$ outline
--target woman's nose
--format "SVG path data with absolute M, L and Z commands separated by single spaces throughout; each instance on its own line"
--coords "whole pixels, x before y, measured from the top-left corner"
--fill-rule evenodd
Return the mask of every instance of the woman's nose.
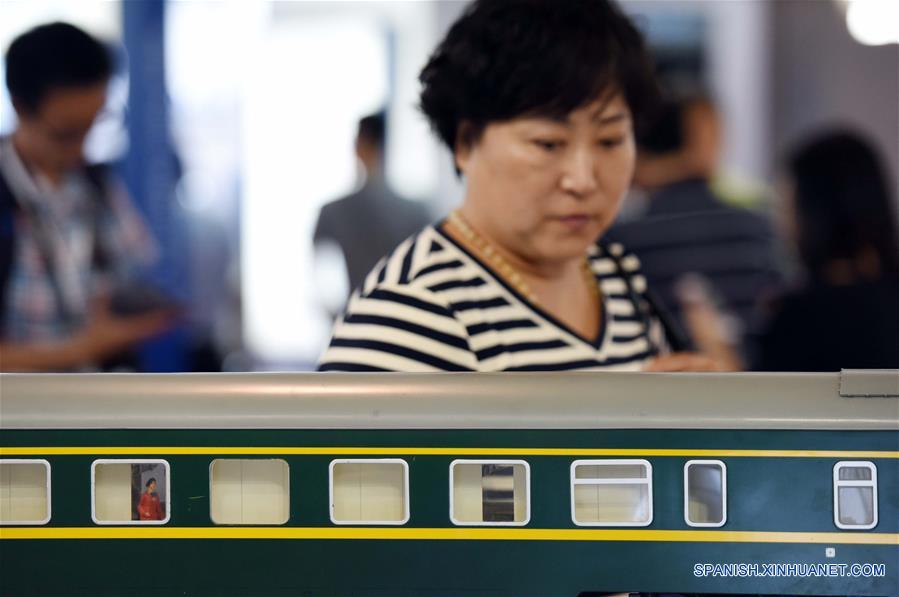
M 596 164 L 591 151 L 584 149 L 572 149 L 564 162 L 562 176 L 560 182 L 562 189 L 567 192 L 579 197 L 585 196 L 596 190 L 597 184 Z

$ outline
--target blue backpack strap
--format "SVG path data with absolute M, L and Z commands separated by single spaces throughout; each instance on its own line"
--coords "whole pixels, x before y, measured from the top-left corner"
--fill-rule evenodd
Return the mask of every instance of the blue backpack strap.
M 85 166 L 84 174 L 89 183 L 93 186 L 96 192 L 93 210 L 94 245 L 92 251 L 92 260 L 94 267 L 100 270 L 106 270 L 111 267 L 112 259 L 108 248 L 104 246 L 100 231 L 101 227 L 101 221 L 105 213 L 110 206 L 108 194 L 109 189 L 107 179 L 110 169 L 108 165 L 103 163 Z
M 15 221 L 18 210 L 18 204 L 1 172 L 0 175 L 0 338 L 4 335 L 4 325 L 7 303 L 8 289 L 14 261 L 15 241 L 16 236 Z

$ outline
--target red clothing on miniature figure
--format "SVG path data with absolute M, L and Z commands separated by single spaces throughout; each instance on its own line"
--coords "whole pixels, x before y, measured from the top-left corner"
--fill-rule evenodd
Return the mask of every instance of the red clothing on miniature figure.
M 160 501 L 156 489 L 156 483 L 155 479 L 151 479 L 147 484 L 145 492 L 141 494 L 140 501 L 138 507 L 138 512 L 140 520 L 164 520 L 164 514 L 160 506 Z

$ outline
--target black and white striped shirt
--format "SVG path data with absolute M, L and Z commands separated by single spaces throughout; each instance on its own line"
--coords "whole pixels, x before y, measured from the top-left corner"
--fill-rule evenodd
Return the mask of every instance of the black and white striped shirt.
M 343 316 L 336 323 L 330 344 L 319 363 L 319 371 L 387 371 L 412 372 L 457 371 L 547 371 L 600 369 L 637 370 L 651 355 L 662 333 L 657 322 L 648 315 L 643 294 L 646 285 L 636 256 L 625 253 L 621 245 L 594 245 L 588 252 L 589 263 L 599 282 L 603 301 L 600 333 L 594 341 L 583 338 L 552 316 L 529 302 L 466 249 L 444 233 L 438 223 L 406 241 L 376 265 L 361 288 L 356 289 Z

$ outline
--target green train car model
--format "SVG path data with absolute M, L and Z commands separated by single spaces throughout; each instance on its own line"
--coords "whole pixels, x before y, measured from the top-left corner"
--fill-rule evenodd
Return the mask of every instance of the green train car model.
M 2 375 L 0 386 L 0 595 L 576 595 L 627 592 L 882 596 L 899 595 L 899 371 L 847 371 L 840 374 L 631 374 L 627 373 L 386 375 L 260 374 L 204 375 Z

